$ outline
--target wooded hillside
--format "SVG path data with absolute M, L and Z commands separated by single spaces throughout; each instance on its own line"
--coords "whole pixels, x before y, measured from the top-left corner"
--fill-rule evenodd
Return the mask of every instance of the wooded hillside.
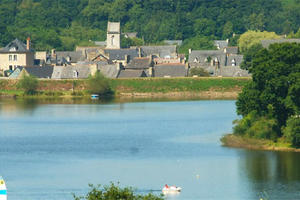
M 296 0 L 187 0 L 0 0 L 0 46 L 3 46 L 16 37 L 23 40 L 29 36 L 31 37 L 35 48 L 38 50 L 50 49 L 55 47 L 59 50 L 72 50 L 76 44 L 88 44 L 90 40 L 105 40 L 106 35 L 105 33 L 108 20 L 115 21 L 121 21 L 122 32 L 138 32 L 140 37 L 147 43 L 157 43 L 165 39 L 178 39 L 194 41 L 195 37 L 198 40 L 205 38 L 206 40 L 219 39 L 225 39 L 231 37 L 233 33 L 240 34 L 248 30 L 261 30 L 274 31 L 278 34 L 286 34 L 297 31 L 300 25 L 300 3 Z

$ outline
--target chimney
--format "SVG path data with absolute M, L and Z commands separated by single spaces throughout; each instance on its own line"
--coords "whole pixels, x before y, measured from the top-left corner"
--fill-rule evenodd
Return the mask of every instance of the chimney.
M 189 54 L 193 53 L 192 52 L 192 49 L 189 49 Z
M 27 40 L 27 45 L 26 49 L 29 50 L 30 50 L 30 37 L 28 37 Z
M 125 64 L 128 64 L 129 62 L 129 55 L 125 55 Z
M 153 73 L 154 69 L 153 71 L 153 67 L 149 67 L 149 77 L 153 77 L 154 74 Z

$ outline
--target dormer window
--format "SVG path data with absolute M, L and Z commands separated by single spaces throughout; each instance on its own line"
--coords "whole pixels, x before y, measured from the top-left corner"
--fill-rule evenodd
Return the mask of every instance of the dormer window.
M 10 51 L 13 52 L 11 51 L 16 51 L 18 49 L 16 47 L 12 47 L 8 50 Z
M 78 71 L 74 70 L 73 73 L 73 78 L 78 78 Z
M 233 58 L 231 62 L 232 66 L 236 66 L 236 60 L 234 59 Z
M 194 61 L 196 63 L 198 63 L 198 58 L 195 58 Z

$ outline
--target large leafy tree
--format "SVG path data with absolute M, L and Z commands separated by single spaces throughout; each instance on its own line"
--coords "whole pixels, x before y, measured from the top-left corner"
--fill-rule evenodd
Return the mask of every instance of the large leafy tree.
M 273 44 L 267 49 L 260 50 L 253 58 L 251 63 L 248 63 L 250 72 L 252 73 L 253 78 L 253 82 L 243 89 L 243 91 L 240 95 L 236 104 L 238 113 L 245 116 L 254 111 L 258 113 L 261 116 L 271 115 L 271 117 L 277 120 L 279 128 L 285 125 L 288 118 L 298 114 L 299 110 L 300 88 L 299 84 L 300 80 L 300 44 L 292 43 L 283 43 L 281 44 Z

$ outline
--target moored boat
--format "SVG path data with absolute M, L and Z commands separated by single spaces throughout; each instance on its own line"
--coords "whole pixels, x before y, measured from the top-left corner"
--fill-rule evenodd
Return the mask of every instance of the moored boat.
M 1 176 L 0 177 L 0 200 L 7 200 L 7 190 L 5 182 Z

